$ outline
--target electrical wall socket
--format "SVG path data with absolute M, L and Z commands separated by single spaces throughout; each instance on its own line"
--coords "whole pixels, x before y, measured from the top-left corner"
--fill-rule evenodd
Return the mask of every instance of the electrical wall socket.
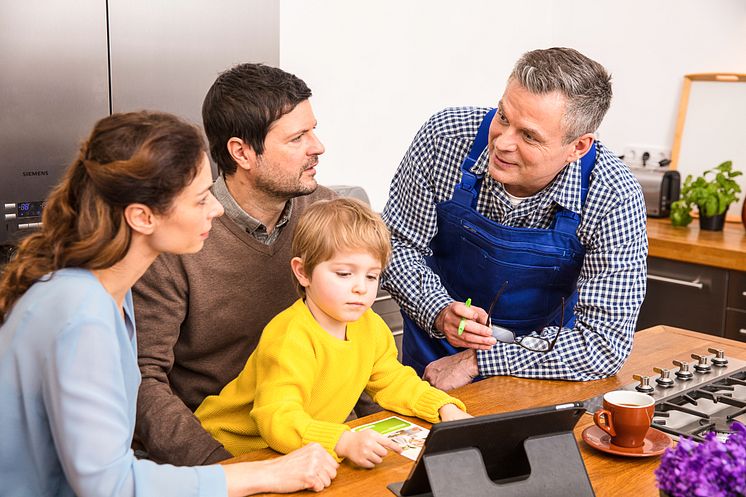
M 624 157 L 623 161 L 631 167 L 643 167 L 643 156 L 646 151 L 651 155 L 646 162 L 646 167 L 656 168 L 659 167 L 659 162 L 662 160 L 671 158 L 671 150 L 666 148 L 657 146 L 635 145 L 631 145 L 624 148 Z

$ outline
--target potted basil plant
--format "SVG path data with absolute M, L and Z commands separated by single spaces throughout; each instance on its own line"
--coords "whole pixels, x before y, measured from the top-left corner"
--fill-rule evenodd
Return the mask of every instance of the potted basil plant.
M 680 198 L 671 204 L 671 221 L 674 226 L 687 226 L 692 220 L 691 211 L 695 205 L 699 208 L 700 229 L 718 231 L 723 229 L 726 213 L 730 204 L 738 201 L 741 188 L 734 179 L 742 174 L 743 172 L 732 170 L 732 161 L 725 161 L 716 167 L 705 171 L 694 180 L 692 175 L 688 175 L 681 189 Z

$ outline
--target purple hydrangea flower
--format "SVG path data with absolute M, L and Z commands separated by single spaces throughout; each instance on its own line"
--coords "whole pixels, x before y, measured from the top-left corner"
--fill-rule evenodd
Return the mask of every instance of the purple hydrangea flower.
M 707 434 L 704 442 L 698 443 L 683 437 L 675 448 L 670 448 L 663 454 L 659 468 L 655 472 L 659 489 L 666 493 L 671 497 L 737 497 L 746 495 L 746 426 L 735 421 L 730 427 L 733 431 L 725 442 L 719 441 L 714 433 Z

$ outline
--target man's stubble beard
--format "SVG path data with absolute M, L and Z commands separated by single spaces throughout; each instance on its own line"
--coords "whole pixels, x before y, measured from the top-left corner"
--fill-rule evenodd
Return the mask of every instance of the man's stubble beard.
M 262 174 L 257 179 L 256 186 L 269 196 L 284 200 L 289 200 L 296 197 L 308 195 L 314 192 L 317 188 L 318 184 L 315 178 L 311 178 L 312 184 L 305 185 L 300 181 L 305 171 L 318 165 L 318 156 L 308 160 L 304 165 L 297 176 L 293 178 L 277 178 L 271 171 L 272 167 L 266 163 L 263 158 L 259 158 L 258 163 L 259 167 L 264 169 Z

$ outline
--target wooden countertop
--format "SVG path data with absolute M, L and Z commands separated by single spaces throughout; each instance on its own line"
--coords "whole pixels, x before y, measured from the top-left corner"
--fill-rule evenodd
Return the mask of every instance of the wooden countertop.
M 671 225 L 670 219 L 658 219 L 648 218 L 647 227 L 649 246 L 649 256 L 742 271 L 746 271 L 746 231 L 741 223 L 727 222 L 723 231 L 700 231 L 697 218 L 687 227 L 675 227 Z
M 512 377 L 494 377 L 454 390 L 453 394 L 464 401 L 470 414 L 483 415 L 587 399 L 632 383 L 632 374 L 639 373 L 653 375 L 652 368 L 656 366 L 671 366 L 671 360 L 691 357 L 690 353 L 703 353 L 713 346 L 724 349 L 729 356 L 746 359 L 746 343 L 726 339 L 666 326 L 657 326 L 636 333 L 632 354 L 618 374 L 606 379 L 589 382 L 574 382 L 520 379 Z M 660 462 L 659 457 L 641 459 L 612 456 L 595 450 L 582 441 L 581 432 L 593 423 L 591 415 L 583 415 L 574 432 L 592 484 L 597 497 L 627 496 L 644 497 L 658 497 L 658 493 L 653 472 Z M 336 496 L 371 496 L 392 497 L 393 495 L 385 486 L 390 483 L 405 480 L 414 462 L 391 452 L 377 468 L 369 470 L 355 468 L 347 463 L 342 464 L 332 485 L 321 494 L 327 497 Z M 259 460 L 278 456 L 273 450 L 265 449 L 234 458 L 228 462 Z M 390 416 L 391 412 L 382 412 L 351 422 L 353 426 Z M 427 423 L 419 419 L 407 418 L 427 428 Z

